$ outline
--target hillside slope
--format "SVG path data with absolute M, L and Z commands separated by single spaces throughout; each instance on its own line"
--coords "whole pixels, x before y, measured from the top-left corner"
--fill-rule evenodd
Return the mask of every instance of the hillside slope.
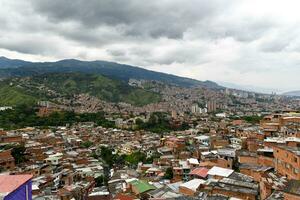
M 0 95 L 1 93 L 0 100 L 0 106 L 12 106 L 22 104 L 33 104 L 37 102 L 38 98 L 34 95 L 22 90 L 21 88 L 18 88 L 14 86 L 10 86 L 4 83 L 0 83 Z
M 7 79 L 1 82 L 0 81 L 1 90 L 0 105 L 10 105 L 34 103 L 39 100 L 47 100 L 59 96 L 63 96 L 71 99 L 73 95 L 85 93 L 109 102 L 124 102 L 139 106 L 160 101 L 161 97 L 159 94 L 138 88 L 131 87 L 126 83 L 121 81 L 110 79 L 102 75 L 90 74 L 68 73 L 51 73 L 32 77 Z
M 71 59 L 67 60 L 63 60 L 55 62 L 51 62 L 35 63 L 26 62 L 21 66 L 16 68 L 12 59 L 12 67 L 7 69 L 0 69 L 0 78 L 11 77 L 17 77 L 37 75 L 48 73 L 72 73 L 72 72 L 100 74 L 111 78 L 126 81 L 130 79 L 139 79 L 160 81 L 165 83 L 177 85 L 183 87 L 188 87 L 201 86 L 211 88 L 222 88 L 217 84 L 210 81 L 200 81 L 188 78 L 181 77 L 169 74 L 162 73 L 148 70 L 141 68 L 128 65 L 120 64 L 111 62 L 101 61 L 83 61 Z
M 283 94 L 283 95 L 290 96 L 300 96 L 300 90 L 298 91 L 292 91 L 284 93 Z
M 5 57 L 0 57 L 0 69 L 12 68 L 16 68 L 30 64 L 31 64 L 31 62 L 23 61 L 24 60 L 13 59 L 9 59 Z

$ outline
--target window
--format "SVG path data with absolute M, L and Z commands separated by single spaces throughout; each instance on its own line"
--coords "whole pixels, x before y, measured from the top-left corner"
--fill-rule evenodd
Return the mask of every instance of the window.
M 299 169 L 295 168 L 294 169 L 294 173 L 297 174 L 299 173 Z
M 296 174 L 295 172 L 295 168 L 291 167 L 293 168 L 291 168 L 293 173 Z
M 283 162 L 280 160 L 278 160 L 278 163 L 281 164 Z
M 294 162 L 298 163 L 296 162 L 298 161 L 297 157 L 294 157 Z

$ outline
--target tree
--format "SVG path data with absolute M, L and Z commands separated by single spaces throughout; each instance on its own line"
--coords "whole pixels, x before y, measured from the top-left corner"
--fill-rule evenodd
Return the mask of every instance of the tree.
M 114 163 L 114 157 L 112 153 L 112 149 L 102 146 L 101 149 L 100 157 L 101 157 L 104 162 L 105 160 L 105 162 L 110 168 Z
M 80 146 L 84 148 L 88 148 L 92 146 L 93 144 L 94 143 L 90 141 L 86 141 L 84 142 L 80 145 Z
M 191 127 L 186 123 L 183 123 L 180 127 L 172 126 L 170 121 L 170 117 L 167 113 L 161 112 L 155 112 L 151 114 L 149 119 L 147 123 L 146 121 L 145 123 L 137 119 L 136 121 L 136 125 L 137 123 L 139 129 L 143 129 L 149 131 L 161 134 L 175 130 L 185 130 Z
M 29 126 L 38 126 L 42 127 L 53 126 L 62 126 L 68 124 L 73 124 L 79 122 L 95 122 L 97 125 L 105 127 L 114 127 L 114 122 L 106 119 L 103 112 L 93 113 L 83 113 L 81 114 L 68 111 L 54 112 L 47 116 L 41 117 L 36 114 L 37 110 L 32 107 L 21 105 L 11 110 L 0 111 L 0 128 L 9 129 L 7 130 L 21 128 Z
M 135 166 L 140 162 L 145 162 L 146 160 L 146 155 L 143 153 L 139 151 L 137 151 L 132 153 L 128 155 L 127 155 L 125 159 L 127 163 L 129 163 L 131 165 Z
M 181 125 L 180 130 L 186 130 L 190 128 L 189 124 L 187 122 L 183 122 Z
M 244 116 L 243 118 L 246 122 L 254 124 L 261 122 L 260 121 L 263 117 L 255 115 L 251 116 Z
M 125 161 L 126 155 L 123 154 L 121 155 L 116 154 L 114 160 L 114 164 L 119 167 L 121 167 L 125 165 Z
M 157 151 L 155 152 L 150 156 L 152 157 L 147 157 L 145 163 L 150 164 L 152 164 L 154 160 L 155 159 L 156 159 L 160 158 L 161 154 L 160 155 Z
M 144 124 L 144 121 L 142 119 L 138 118 L 135 120 L 136 125 L 141 126 L 141 128 Z
M 107 185 L 108 181 L 108 180 L 105 176 L 101 175 L 102 176 L 98 176 L 96 179 L 95 177 L 96 187 L 100 187 L 106 185 Z
M 14 157 L 15 161 L 16 164 L 20 164 L 26 161 L 25 154 L 26 149 L 25 146 L 20 145 L 15 147 L 12 150 L 11 155 Z
M 165 173 L 164 178 L 167 179 L 171 180 L 173 177 L 173 171 L 171 167 L 167 168 L 167 169 Z

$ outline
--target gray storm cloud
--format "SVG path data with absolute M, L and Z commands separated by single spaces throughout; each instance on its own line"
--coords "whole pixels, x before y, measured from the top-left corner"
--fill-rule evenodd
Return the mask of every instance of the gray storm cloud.
M 68 58 L 74 58 L 92 60 L 96 59 L 109 60 L 131 64 L 155 70 L 198 79 L 230 82 L 275 88 L 279 91 L 294 89 L 299 89 L 300 85 L 296 75 L 300 73 L 298 65 L 300 61 L 299 49 L 300 49 L 299 29 L 296 25 L 300 20 L 300 15 L 295 8 L 298 4 L 293 0 L 285 4 L 273 3 L 269 0 L 263 2 L 256 0 L 235 1 L 219 0 L 159 0 L 155 1 L 133 0 L 63 0 L 34 0 L 22 1 L 14 0 L 8 1 L 0 0 L 0 53 L 5 56 L 35 60 L 48 60 Z

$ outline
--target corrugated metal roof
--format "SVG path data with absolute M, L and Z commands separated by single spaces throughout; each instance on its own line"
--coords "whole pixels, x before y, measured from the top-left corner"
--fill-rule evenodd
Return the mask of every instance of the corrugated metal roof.
M 143 193 L 147 191 L 156 189 L 156 187 L 144 181 L 137 180 L 133 180 L 135 181 L 130 182 L 131 186 L 136 188 L 139 194 Z

